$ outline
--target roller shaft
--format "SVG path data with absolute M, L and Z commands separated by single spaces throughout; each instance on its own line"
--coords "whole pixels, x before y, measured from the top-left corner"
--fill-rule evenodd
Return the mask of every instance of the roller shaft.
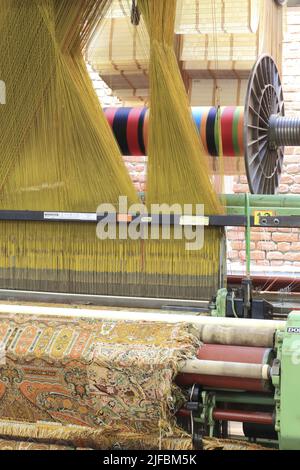
M 272 115 L 269 122 L 270 128 L 269 135 L 270 143 L 271 147 L 272 145 L 276 148 L 282 146 L 300 146 L 300 118 L 294 117 L 283 117 L 275 115 Z
M 242 410 L 233 410 L 227 409 L 225 410 L 216 408 L 213 412 L 213 419 L 217 421 L 227 421 L 245 423 L 249 423 L 272 426 L 272 430 L 274 425 L 273 420 L 273 413 Z M 177 416 L 187 418 L 191 418 L 191 411 L 183 408 L 178 411 Z
M 230 421 L 248 423 L 252 423 L 269 425 L 273 425 L 273 416 L 271 413 L 251 411 L 237 410 L 229 410 L 215 409 L 213 412 L 213 418 L 218 421 Z
M 234 362 L 217 361 L 201 360 L 196 359 L 192 360 L 188 360 L 184 365 L 181 372 L 191 374 L 196 374 L 214 376 L 233 377 L 255 379 L 267 379 L 270 371 L 270 367 L 266 365 L 254 364 L 249 364 Z

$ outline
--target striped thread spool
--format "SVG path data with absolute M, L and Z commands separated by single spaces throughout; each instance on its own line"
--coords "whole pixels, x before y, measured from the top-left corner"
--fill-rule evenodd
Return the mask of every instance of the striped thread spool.
M 219 108 L 213 107 L 193 107 L 192 112 L 193 118 L 205 149 L 206 153 L 212 157 L 219 157 L 219 134 L 218 117 L 220 115 L 223 152 L 224 157 L 242 157 L 244 153 L 244 111 L 243 107 L 223 107 Z M 120 108 L 105 108 L 104 111 L 110 125 L 123 155 L 130 156 L 142 156 L 147 155 L 148 129 L 149 117 L 149 110 L 144 107 L 130 108 L 122 107 Z

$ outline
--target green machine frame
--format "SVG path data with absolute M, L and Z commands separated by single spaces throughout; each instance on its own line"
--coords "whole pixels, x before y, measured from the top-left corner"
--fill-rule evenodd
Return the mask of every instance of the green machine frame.
M 275 428 L 278 433 L 279 439 L 279 448 L 283 450 L 300 450 L 300 312 L 292 312 L 289 316 L 286 325 L 285 331 L 277 332 L 276 336 L 277 358 L 274 364 L 272 372 L 272 381 L 275 388 L 276 416 L 276 424 Z

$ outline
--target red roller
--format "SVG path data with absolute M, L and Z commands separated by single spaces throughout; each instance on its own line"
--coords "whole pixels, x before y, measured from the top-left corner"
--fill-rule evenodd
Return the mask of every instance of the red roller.
M 250 347 L 231 346 L 207 344 L 202 346 L 197 353 L 197 358 L 201 360 L 232 362 L 250 364 L 256 364 L 260 365 L 269 364 L 272 357 L 272 353 L 271 349 Z M 268 381 L 253 379 L 249 379 L 234 377 L 212 376 L 196 374 L 180 374 L 177 378 L 177 383 L 181 385 L 190 385 L 197 383 L 209 387 L 223 389 L 232 389 L 249 391 L 264 392 L 269 391 L 269 385 Z
M 229 410 L 215 409 L 213 412 L 213 419 L 217 421 L 226 421 L 246 423 L 251 423 L 269 425 L 273 426 L 273 417 L 272 413 L 251 411 L 239 410 Z
M 215 409 L 213 412 L 213 419 L 216 421 L 227 421 L 245 423 L 253 423 L 258 424 L 273 425 L 273 417 L 272 413 L 243 410 L 216 409 Z M 186 409 L 182 408 L 177 412 L 177 416 L 180 417 L 191 418 L 191 412 Z
M 128 146 L 130 151 L 130 155 L 137 156 L 142 156 L 144 153 L 141 148 L 138 139 L 138 131 L 139 121 L 143 108 L 132 108 L 130 112 L 128 117 L 127 130 L 127 138 Z
M 233 143 L 233 138 L 232 134 L 233 124 L 235 109 L 234 107 L 228 107 L 223 110 L 221 117 L 222 140 L 223 150 L 224 155 L 235 155 L 235 153 Z
M 105 115 L 112 129 L 115 116 L 118 109 L 119 108 L 107 108 L 104 110 L 105 114 Z

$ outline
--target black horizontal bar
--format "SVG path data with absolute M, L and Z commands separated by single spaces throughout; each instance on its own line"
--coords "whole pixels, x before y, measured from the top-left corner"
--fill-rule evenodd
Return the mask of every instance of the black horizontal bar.
M 214 216 L 209 216 L 209 225 L 212 226 L 217 226 L 224 227 L 228 226 L 235 227 L 246 227 L 247 225 L 247 217 L 242 215 L 212 215 Z M 254 222 L 254 218 L 252 215 L 250 218 L 250 224 L 251 226 L 255 226 Z
M 0 213 L 0 220 L 5 221 L 40 221 L 44 220 L 44 212 L 38 211 L 17 211 L 1 210 Z
M 162 225 L 176 225 L 195 226 L 200 224 L 192 221 L 198 219 L 192 219 L 191 223 L 181 223 L 181 216 L 172 214 L 168 215 L 155 214 L 151 215 L 128 215 L 128 220 L 125 215 L 111 214 L 81 213 L 73 212 L 54 212 L 32 211 L 0 210 L 0 221 L 56 222 L 93 223 L 95 224 L 105 219 L 106 223 L 115 223 L 117 218 L 117 224 L 126 223 Z M 255 224 L 254 217 L 250 216 L 250 223 L 251 227 L 257 226 L 266 227 L 286 227 L 284 228 L 300 227 L 300 216 L 286 216 L 266 217 L 264 216 L 259 218 L 259 224 Z M 204 217 L 205 221 L 204 225 L 223 227 L 247 227 L 247 218 L 243 215 L 212 215 Z
M 289 216 L 273 216 L 263 217 L 265 216 L 260 217 L 260 226 L 265 227 L 272 227 L 293 228 L 299 228 L 300 226 L 300 216 L 297 216 L 291 215 Z

